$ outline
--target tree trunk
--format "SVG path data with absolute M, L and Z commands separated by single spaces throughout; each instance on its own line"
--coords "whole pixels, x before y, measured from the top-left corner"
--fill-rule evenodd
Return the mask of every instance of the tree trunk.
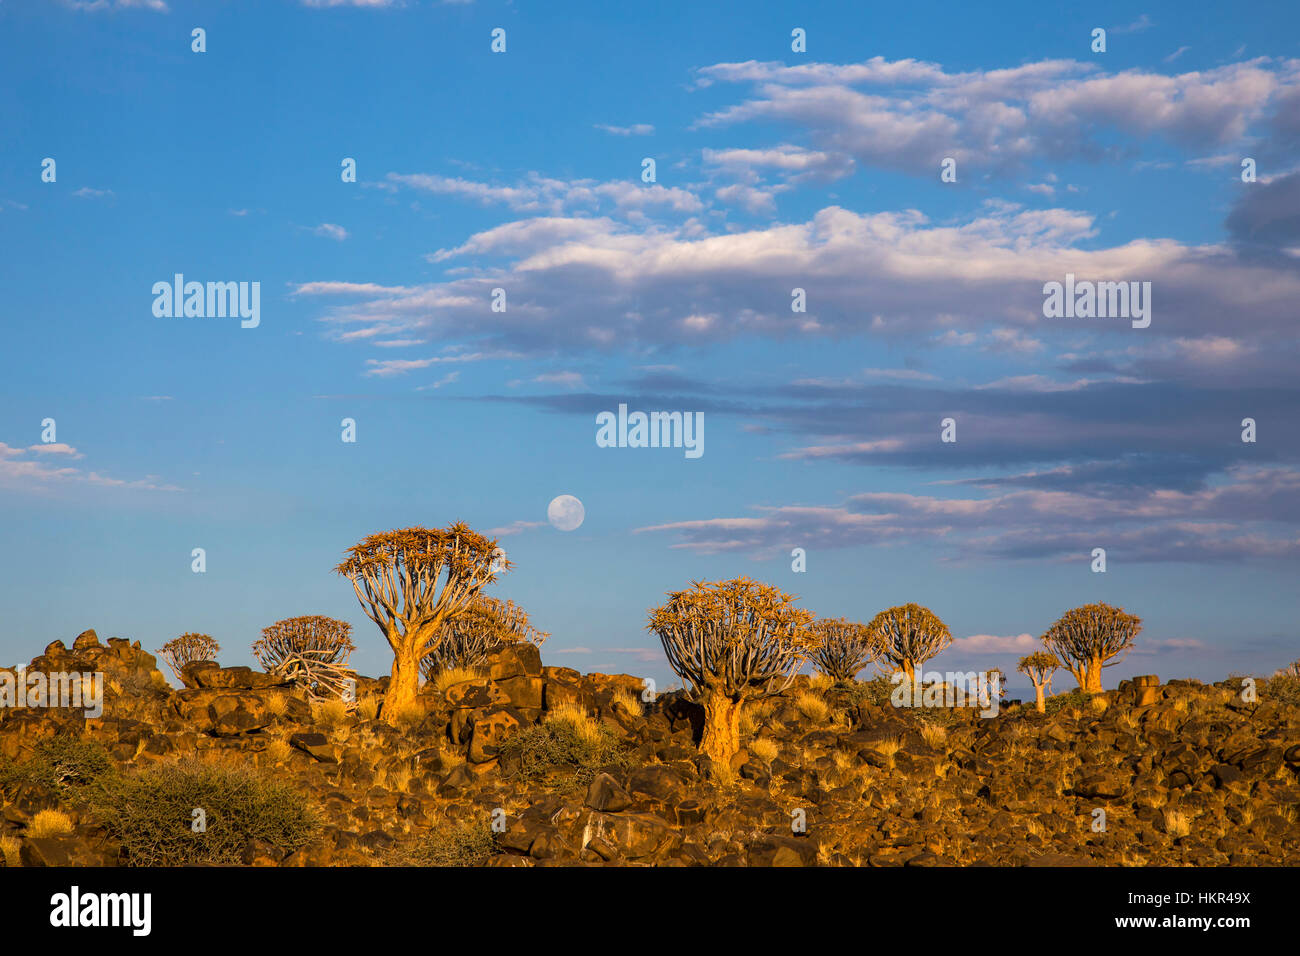
M 1085 691 L 1088 680 L 1087 669 L 1086 664 L 1081 663 L 1077 665 L 1068 665 L 1067 668 L 1075 680 L 1081 692 Z
M 390 726 L 396 725 L 398 716 L 403 710 L 416 703 L 419 685 L 419 662 L 413 650 L 395 651 L 390 680 L 384 700 L 381 717 Z
M 700 748 L 702 753 L 711 759 L 718 773 L 725 775 L 730 774 L 730 762 L 739 750 L 741 701 L 719 694 L 713 694 L 706 697 L 703 702 L 705 713 L 703 733 Z
M 911 661 L 906 660 L 901 663 L 902 670 L 906 676 L 906 683 L 910 686 L 914 684 L 915 672 L 915 664 Z
M 1045 713 L 1045 704 L 1044 685 L 1040 683 L 1035 683 L 1036 701 L 1036 709 L 1038 713 Z
M 1100 657 L 1095 657 L 1084 664 L 1084 676 L 1086 683 L 1080 683 L 1081 688 L 1085 693 L 1094 694 L 1102 693 L 1102 687 L 1100 678 L 1102 663 Z

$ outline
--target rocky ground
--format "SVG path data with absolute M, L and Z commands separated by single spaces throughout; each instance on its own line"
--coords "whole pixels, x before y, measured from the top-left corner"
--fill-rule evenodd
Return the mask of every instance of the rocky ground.
M 870 684 L 827 686 L 802 677 L 783 695 L 751 709 L 743 727 L 742 750 L 730 769 L 710 767 L 697 753 L 700 710 L 679 692 L 642 703 L 640 679 L 543 666 L 535 647 L 523 644 L 496 654 L 485 676 L 423 691 L 422 706 L 395 729 L 373 718 L 385 681 L 360 680 L 357 712 L 310 705 L 301 693 L 247 667 L 190 666 L 183 691 L 169 688 L 152 655 L 126 640 L 101 641 L 88 630 L 68 648 L 56 641 L 28 670 L 103 672 L 109 684 L 103 717 L 44 709 L 0 709 L 0 840 L 7 865 L 116 865 L 142 862 L 141 853 L 69 784 L 77 774 L 32 775 L 32 761 L 57 741 L 84 739 L 104 751 L 111 773 L 131 775 L 184 758 L 254 770 L 298 793 L 316 820 L 310 841 L 295 849 L 270 838 L 250 838 L 237 849 L 237 861 L 251 865 L 784 865 L 1295 865 L 1300 862 L 1300 705 L 1261 686 L 1257 701 L 1244 700 L 1238 682 L 1126 682 L 1094 701 L 1074 697 L 1048 717 L 1016 704 L 985 720 L 972 708 L 898 710 Z M 576 732 L 557 718 L 583 709 L 594 719 Z M 48 809 L 63 813 L 66 833 L 35 821 Z M 190 833 L 189 817 L 176 815 L 175 829 Z

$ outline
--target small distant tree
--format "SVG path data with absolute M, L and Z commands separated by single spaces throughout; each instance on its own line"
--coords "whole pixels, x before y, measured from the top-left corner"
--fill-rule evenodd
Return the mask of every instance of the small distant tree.
M 426 680 L 432 680 L 438 673 L 460 667 L 475 667 L 481 665 L 493 651 L 509 644 L 527 642 L 540 646 L 550 635 L 533 627 L 525 611 L 511 601 L 503 601 L 479 594 L 464 611 L 444 623 L 442 637 L 420 662 Z
M 1036 695 L 1036 710 L 1040 713 L 1045 713 L 1045 692 L 1050 692 L 1054 672 L 1061 667 L 1060 661 L 1052 654 L 1046 651 L 1038 651 L 1019 659 L 1017 670 L 1027 675 L 1033 683 Z
M 881 611 L 868 625 L 868 629 L 881 643 L 881 658 L 892 666 L 894 672 L 901 670 L 909 683 L 913 682 L 916 669 L 951 645 L 951 637 L 948 627 L 929 609 L 913 603 Z
M 396 725 L 403 710 L 415 703 L 418 692 L 421 660 L 446 636 L 442 626 L 465 609 L 484 586 L 493 582 L 497 573 L 511 567 L 493 541 L 460 522 L 444 529 L 414 527 L 371 535 L 352 548 L 335 571 L 349 578 L 367 616 L 380 628 L 395 655 L 381 718 L 391 725 Z
M 1007 691 L 1007 678 L 1005 673 L 998 667 L 993 667 L 985 673 L 985 679 L 987 683 L 987 687 L 990 691 L 996 684 L 999 699 L 1006 697 Z
M 182 671 L 185 665 L 197 661 L 215 661 L 220 648 L 216 640 L 205 634 L 188 632 L 166 642 L 158 652 L 178 680 L 184 682 Z
M 810 634 L 814 642 L 813 661 L 815 667 L 822 673 L 837 681 L 850 681 L 865 667 L 876 660 L 882 648 L 882 642 L 866 625 L 843 618 L 831 619 L 817 619 L 810 626 Z
M 1274 676 L 1277 677 L 1287 677 L 1300 678 L 1300 660 L 1298 660 L 1278 670 Z
M 305 689 L 311 698 L 318 699 L 343 697 L 347 686 L 353 675 L 347 667 L 347 661 L 355 647 L 350 638 L 351 624 L 324 616 L 314 615 L 284 619 L 262 630 L 263 637 L 252 645 L 253 652 L 265 671 L 292 681 Z
M 1062 662 L 1062 666 L 1072 674 L 1083 692 L 1093 694 L 1102 692 L 1101 669 L 1119 663 L 1133 647 L 1135 638 L 1141 629 L 1141 619 L 1105 603 L 1095 603 L 1069 610 L 1042 637 L 1043 645 Z
M 808 627 L 813 614 L 793 606 L 793 597 L 772 586 L 742 577 L 722 582 L 695 582 L 687 589 L 669 593 L 666 603 L 651 610 L 647 629 L 659 636 L 671 668 L 687 683 L 705 711 L 701 751 L 711 759 L 719 775 L 728 775 L 731 760 L 739 750 L 740 720 L 745 702 L 777 694 L 786 689 L 813 651 L 814 641 Z

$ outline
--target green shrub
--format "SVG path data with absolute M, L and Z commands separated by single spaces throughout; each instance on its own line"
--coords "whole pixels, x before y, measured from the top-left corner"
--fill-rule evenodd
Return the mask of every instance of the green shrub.
M 1294 706 L 1300 706 L 1300 677 L 1287 674 L 1279 674 L 1266 679 L 1260 699 L 1270 699 Z
M 102 778 L 91 801 L 93 811 L 126 852 L 128 866 L 216 865 L 239 862 L 247 841 L 258 840 L 287 854 L 308 844 L 320 828 L 319 821 L 301 794 L 289 787 L 265 780 L 247 768 L 228 768 L 192 760 L 177 763 L 159 764 L 135 774 Z M 194 809 L 204 810 L 204 832 L 193 831 Z
M 575 771 L 579 781 L 587 781 L 602 769 L 626 767 L 629 762 L 628 754 L 615 735 L 602 726 L 596 726 L 583 733 L 566 723 L 552 722 L 526 728 L 506 739 L 500 747 L 500 764 L 506 776 L 516 778 L 539 779 L 556 770 Z
M 892 705 L 891 696 L 897 685 L 893 683 L 888 676 L 879 675 L 864 681 L 843 682 L 835 684 L 833 689 L 843 689 L 849 701 L 852 705 L 863 703 L 871 705 L 888 707 Z
M 1090 707 L 1090 703 L 1093 696 L 1085 693 L 1080 690 L 1076 689 L 1067 693 L 1059 694 L 1047 697 L 1045 701 L 1045 712 L 1048 717 L 1053 716 L 1063 709 L 1074 707 L 1087 712 Z
M 485 822 L 478 824 L 462 823 L 446 825 L 433 830 L 413 854 L 414 865 L 447 867 L 452 866 L 472 867 L 485 865 L 488 859 L 499 852 L 490 823 Z
M 83 788 L 112 773 L 113 765 L 105 748 L 97 742 L 83 737 L 56 736 L 38 743 L 30 757 L 20 762 L 10 763 L 0 769 L 0 785 L 31 784 L 67 797 L 72 790 Z

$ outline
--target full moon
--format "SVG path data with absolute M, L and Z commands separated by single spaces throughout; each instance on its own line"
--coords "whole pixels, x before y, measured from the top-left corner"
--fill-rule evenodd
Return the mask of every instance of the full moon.
M 551 525 L 561 531 L 573 531 L 582 525 L 585 517 L 585 510 L 581 500 L 571 495 L 560 495 L 550 502 L 547 509 L 547 516 Z

